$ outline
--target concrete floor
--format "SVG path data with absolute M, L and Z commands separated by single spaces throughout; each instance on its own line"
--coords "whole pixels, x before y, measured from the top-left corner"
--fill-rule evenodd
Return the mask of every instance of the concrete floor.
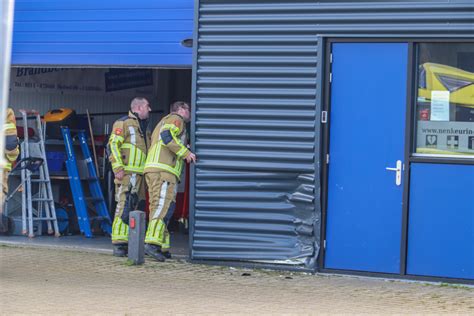
M 112 247 L 110 237 L 100 236 L 92 238 L 88 238 L 78 235 L 73 236 L 64 236 L 57 238 L 50 236 L 41 236 L 30 238 L 23 236 L 0 236 L 0 245 L 19 246 L 23 246 L 64 250 L 73 250 L 85 252 L 92 252 L 108 254 L 112 254 Z M 179 259 L 186 259 L 189 253 L 188 240 L 188 236 L 180 233 L 171 233 L 171 251 L 174 256 Z

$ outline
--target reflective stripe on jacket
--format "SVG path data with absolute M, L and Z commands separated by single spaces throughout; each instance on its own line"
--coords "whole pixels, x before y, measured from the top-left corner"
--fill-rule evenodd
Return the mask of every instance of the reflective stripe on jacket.
M 108 145 L 110 153 L 110 157 L 109 158 L 114 172 L 118 172 L 120 170 L 124 170 L 128 172 L 143 174 L 147 154 L 148 150 L 147 146 L 151 141 L 149 131 L 141 132 L 139 121 L 130 111 L 128 115 L 116 121 L 113 126 L 112 133 L 109 139 Z
M 15 162 L 19 154 L 19 150 L 17 134 L 16 121 L 14 111 L 10 108 L 8 108 L 7 113 L 7 118 L 5 123 L 3 127 L 5 135 L 5 154 L 6 164 L 4 170 L 9 171 L 12 169 L 12 163 Z
M 189 150 L 185 147 L 186 141 L 186 128 L 184 120 L 182 117 L 176 114 L 172 113 L 163 118 L 158 124 L 154 130 L 152 136 L 152 144 L 147 157 L 145 165 L 145 173 L 165 171 L 175 175 L 179 180 L 184 164 L 183 159 L 189 154 Z

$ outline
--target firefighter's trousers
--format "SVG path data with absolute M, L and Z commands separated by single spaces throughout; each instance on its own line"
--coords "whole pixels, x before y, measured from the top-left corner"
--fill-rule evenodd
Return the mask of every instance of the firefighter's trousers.
M 168 251 L 170 247 L 170 236 L 167 227 L 168 222 L 171 217 L 174 210 L 174 206 L 175 202 L 177 185 L 177 179 L 173 174 L 166 172 L 155 172 L 151 173 L 146 173 L 145 176 L 146 182 L 149 190 L 150 206 L 150 212 L 149 223 L 146 234 L 145 243 L 152 244 L 160 246 L 162 251 Z
M 117 244 L 123 244 L 128 243 L 128 238 L 129 228 L 127 224 L 123 222 L 121 217 L 123 213 L 127 199 L 130 194 L 137 194 L 140 202 L 145 200 L 145 187 L 143 175 L 134 173 L 126 173 L 122 180 L 115 179 L 115 199 L 117 203 L 115 215 L 112 227 L 112 243 Z

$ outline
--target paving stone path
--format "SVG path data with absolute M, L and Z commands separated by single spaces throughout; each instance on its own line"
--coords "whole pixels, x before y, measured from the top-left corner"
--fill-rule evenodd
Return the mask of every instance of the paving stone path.
M 154 262 L 149 258 L 144 266 L 128 266 L 126 260 L 99 253 L 87 253 L 61 250 L 0 246 L 0 315 L 28 314 L 61 315 L 87 314 L 92 315 L 126 315 L 179 314 L 183 315 L 236 314 L 331 314 L 335 313 L 410 314 L 459 314 L 474 315 L 474 288 L 377 279 L 257 270 L 190 264 L 182 260 L 170 260 L 165 263 Z

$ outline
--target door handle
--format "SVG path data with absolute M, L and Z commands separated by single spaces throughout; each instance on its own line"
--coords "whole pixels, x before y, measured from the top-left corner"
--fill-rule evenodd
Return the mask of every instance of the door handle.
M 397 186 L 400 186 L 401 184 L 402 166 L 402 162 L 401 160 L 397 160 L 395 168 L 390 167 L 386 167 L 386 170 L 391 171 L 395 171 L 396 173 L 396 177 L 395 182 Z

